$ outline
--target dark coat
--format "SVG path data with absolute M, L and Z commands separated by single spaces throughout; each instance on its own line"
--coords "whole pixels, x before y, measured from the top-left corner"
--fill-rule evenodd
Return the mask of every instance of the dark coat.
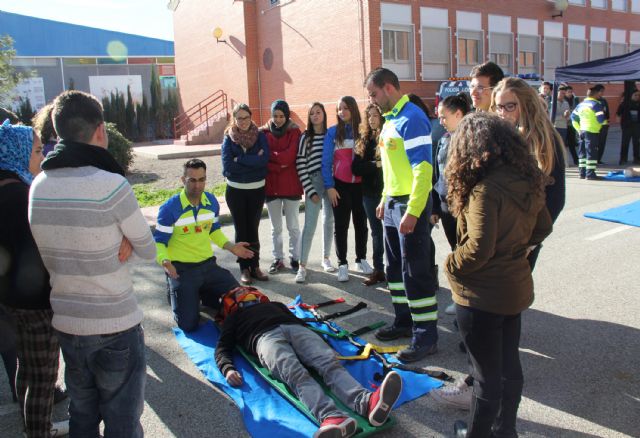
M 372 198 L 380 198 L 383 190 L 383 177 L 380 156 L 376 157 L 377 139 L 372 139 L 365 145 L 364 157 L 354 153 L 352 165 L 352 171 L 354 175 L 362 177 L 362 187 L 363 195 Z
M 528 247 L 541 243 L 552 230 L 552 221 L 545 204 L 545 195 L 534 193 L 528 183 L 520 177 L 516 171 L 506 166 L 498 165 L 492 169 L 472 190 L 467 204 L 457 219 L 457 247 L 446 259 L 445 268 L 453 293 L 453 300 L 460 305 L 498 314 L 515 315 L 529 307 L 533 301 L 533 282 L 527 256 Z

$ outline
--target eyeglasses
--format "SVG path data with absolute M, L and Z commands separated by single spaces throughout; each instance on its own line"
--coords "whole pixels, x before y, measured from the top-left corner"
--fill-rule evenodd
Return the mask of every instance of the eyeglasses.
M 507 102 L 509 103 L 501 104 L 495 104 L 496 111 L 499 112 L 513 112 L 516 108 L 518 104 L 517 102 Z
M 490 90 L 494 88 L 495 87 L 485 87 L 481 85 L 477 84 L 471 84 L 470 87 L 470 91 L 472 91 L 476 90 L 480 93 L 482 93 L 486 90 Z
M 244 117 L 236 117 L 236 121 L 241 122 L 249 120 L 252 117 L 250 116 L 246 116 Z

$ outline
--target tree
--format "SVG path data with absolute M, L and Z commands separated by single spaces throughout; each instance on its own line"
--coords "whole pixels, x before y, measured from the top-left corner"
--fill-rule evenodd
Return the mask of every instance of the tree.
M 128 84 L 127 89 L 127 97 L 125 109 L 125 126 L 126 128 L 124 134 L 128 139 L 133 139 L 136 137 L 135 133 L 136 129 L 135 120 L 135 110 L 132 96 L 130 87 Z
M 16 113 L 21 122 L 25 125 L 31 126 L 31 121 L 35 113 L 33 109 L 29 98 L 28 97 L 25 99 L 20 98 L 20 103 L 18 109 Z
M 15 95 L 15 88 L 25 75 L 16 71 L 14 67 L 11 64 L 11 59 L 17 54 L 13 47 L 13 39 L 7 35 L 0 35 L 0 106 L 10 106 Z
M 142 104 L 136 104 L 136 119 L 137 125 L 138 139 L 143 141 L 149 139 L 149 108 L 147 99 L 145 94 L 143 92 L 143 97 Z
M 151 100 L 150 113 L 151 123 L 154 129 L 154 137 L 159 138 L 165 138 L 165 113 L 162 101 L 162 93 L 161 86 L 156 68 L 156 65 L 152 65 L 150 89 Z

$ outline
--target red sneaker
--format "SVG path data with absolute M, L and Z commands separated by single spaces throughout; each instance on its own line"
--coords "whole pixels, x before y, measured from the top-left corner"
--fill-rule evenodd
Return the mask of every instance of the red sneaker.
M 347 438 L 353 436 L 357 430 L 357 422 L 353 418 L 347 417 L 327 417 L 321 424 L 319 429 L 314 433 L 313 438 Z
M 379 388 L 370 396 L 368 413 L 367 417 L 370 424 L 377 427 L 383 425 L 387 419 L 395 403 L 401 394 L 402 388 L 402 380 L 399 374 L 394 371 L 390 371 L 386 376 Z

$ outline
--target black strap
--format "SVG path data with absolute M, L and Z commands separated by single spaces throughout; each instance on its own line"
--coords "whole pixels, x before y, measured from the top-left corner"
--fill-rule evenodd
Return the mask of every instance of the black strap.
M 333 313 L 322 317 L 323 322 L 324 321 L 332 319 L 339 317 L 346 316 L 354 313 L 367 307 L 367 304 L 364 302 L 360 302 L 351 308 L 346 310 Z

